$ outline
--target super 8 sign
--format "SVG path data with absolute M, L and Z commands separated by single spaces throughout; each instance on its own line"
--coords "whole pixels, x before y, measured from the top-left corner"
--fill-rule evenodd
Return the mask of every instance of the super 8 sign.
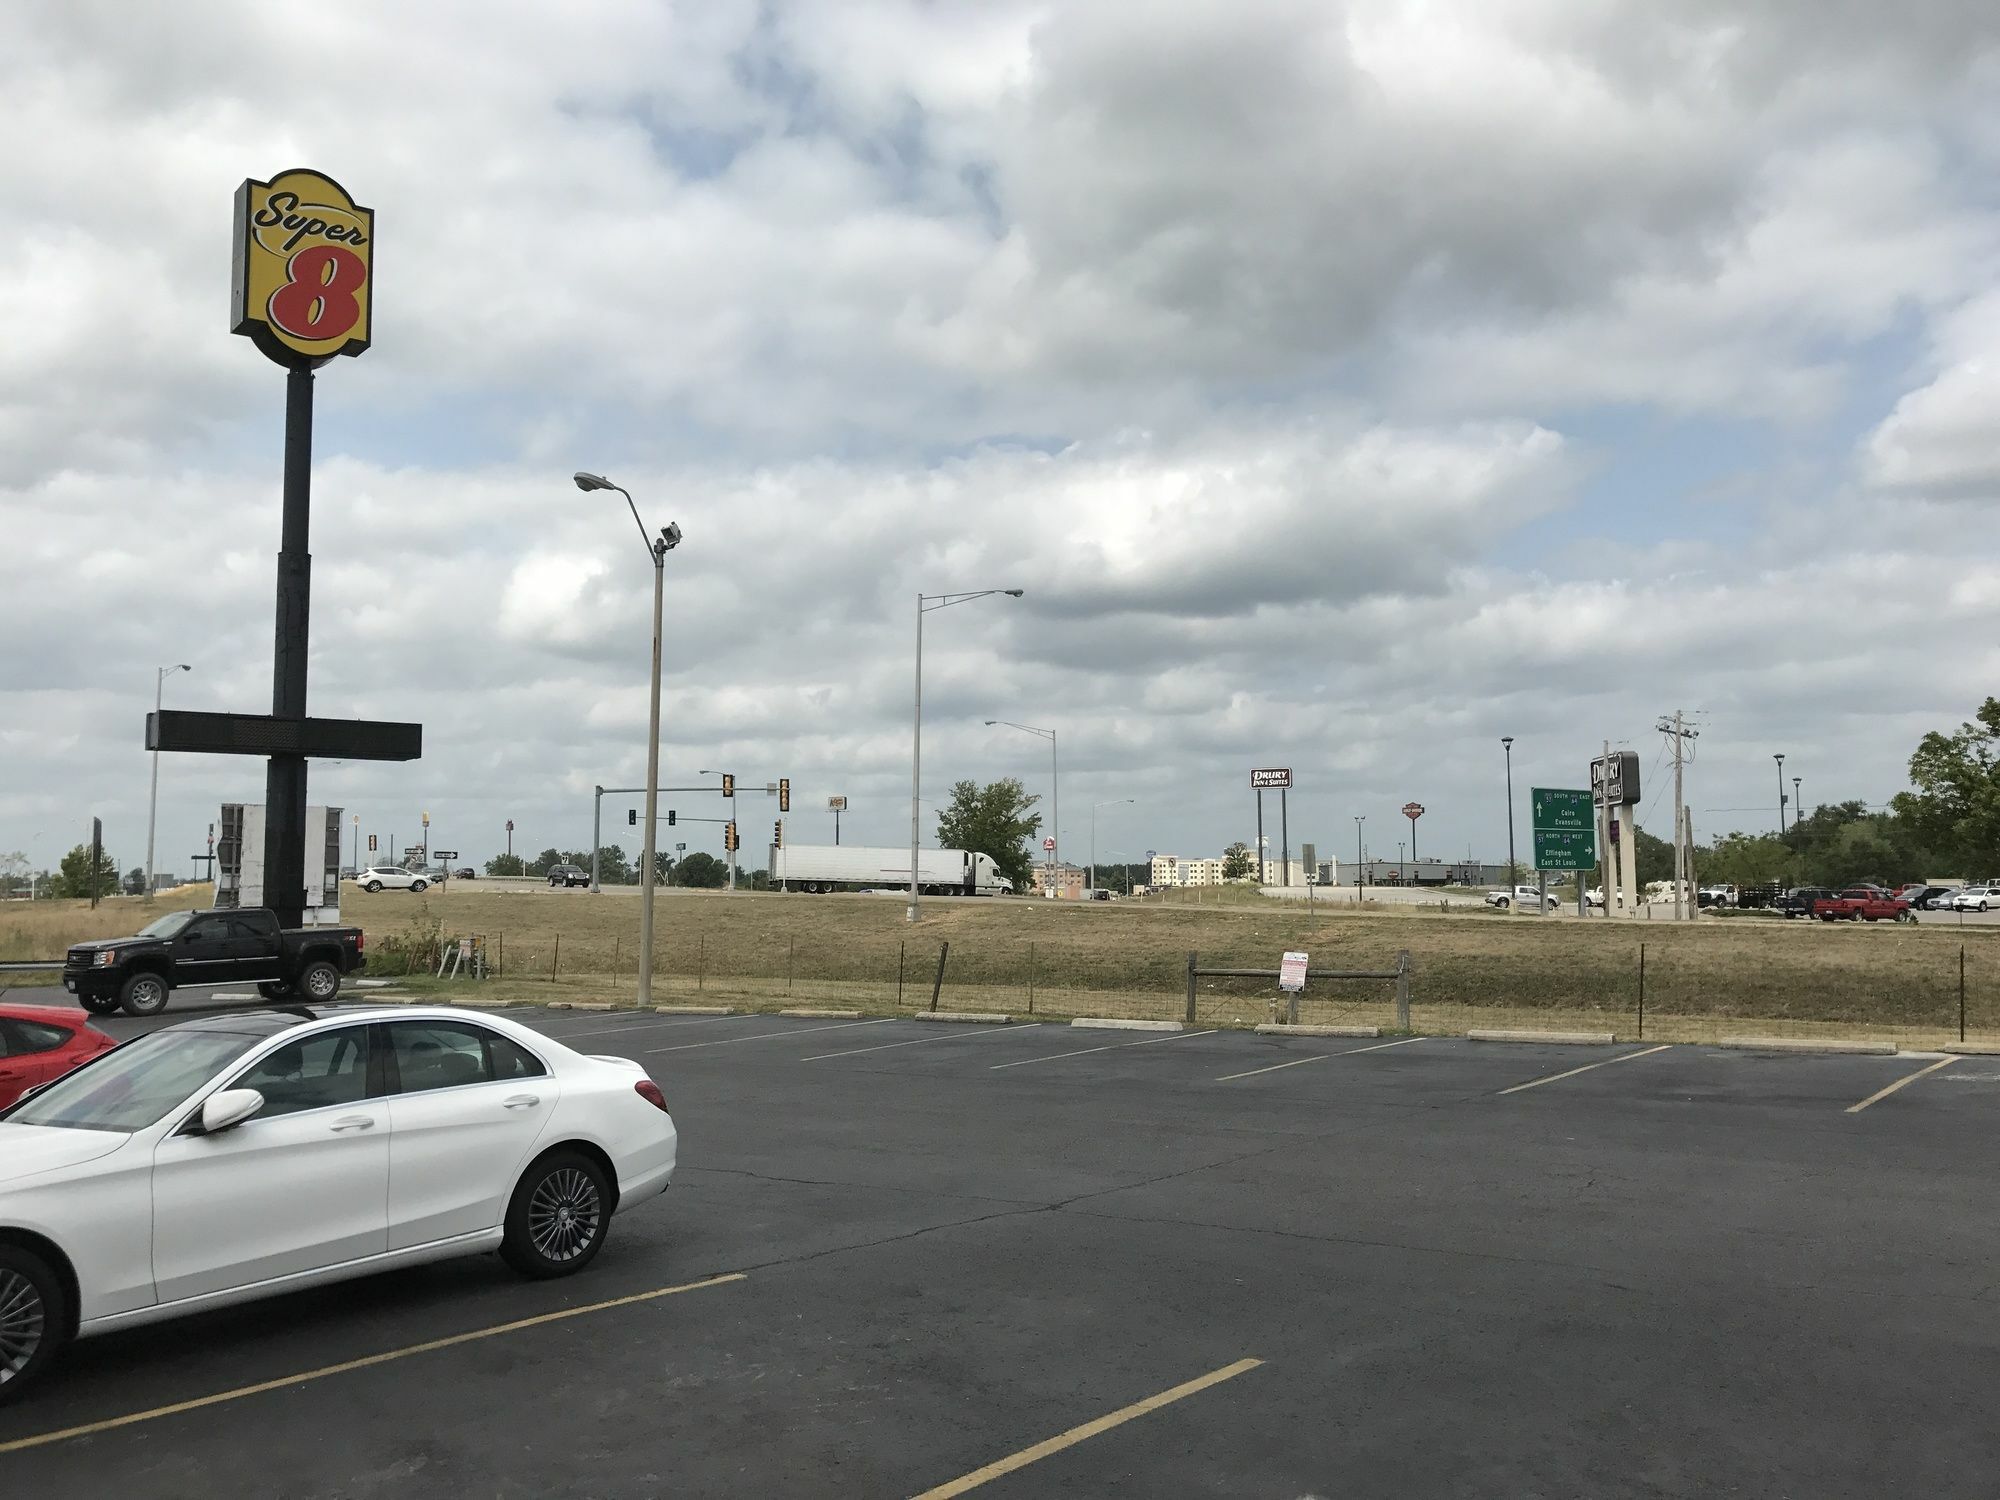
M 370 345 L 374 216 L 328 176 L 299 168 L 279 174 L 267 183 L 248 178 L 236 192 L 232 289 L 232 332 L 250 337 L 268 358 L 289 367 L 314 367 L 337 355 L 357 355 Z

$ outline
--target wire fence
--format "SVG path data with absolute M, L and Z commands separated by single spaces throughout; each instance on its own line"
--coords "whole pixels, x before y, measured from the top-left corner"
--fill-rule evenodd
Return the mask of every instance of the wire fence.
M 2000 932 L 1978 941 L 1918 943 L 1856 963 L 1853 947 L 1777 944 L 1752 956 L 1678 941 L 1599 944 L 1549 963 L 1528 952 L 1418 953 L 1410 966 L 1410 1027 L 1417 1032 L 1454 1033 L 1487 1026 L 1613 1033 L 1617 1038 L 1700 1041 L 1759 1036 L 1884 1040 L 1927 1047 L 1960 1040 L 2000 1043 Z M 657 938 L 652 989 L 657 1004 L 707 1000 L 759 1005 L 839 1005 L 887 1012 L 939 1008 L 1057 1016 L 1188 1019 L 1188 952 L 1145 949 L 1089 951 L 1040 942 L 948 941 L 928 937 L 835 939 L 804 935 L 761 940 L 678 928 Z M 516 984 L 589 989 L 615 1001 L 614 985 L 637 980 L 636 946 L 618 938 L 607 944 L 558 933 L 508 934 L 483 934 L 491 977 Z M 1318 982 L 1297 1001 L 1300 1024 L 1397 1026 L 1393 983 L 1367 980 Z M 1282 1019 L 1291 999 L 1270 980 L 1202 977 L 1195 986 L 1193 1021 L 1203 1025 L 1245 1025 Z M 402 976 L 435 970 L 436 950 L 387 943 L 370 947 L 370 972 Z M 1395 969 L 1397 951 L 1347 948 L 1315 958 L 1323 968 Z M 1240 960 L 1217 954 L 1217 968 Z

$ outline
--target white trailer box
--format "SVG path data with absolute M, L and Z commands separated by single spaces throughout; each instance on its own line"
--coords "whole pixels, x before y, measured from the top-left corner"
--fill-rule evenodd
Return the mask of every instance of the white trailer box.
M 853 846 L 789 846 L 770 849 L 769 876 L 772 886 L 817 892 L 842 890 L 907 889 L 911 880 L 908 848 Z M 997 895 L 1012 890 L 989 856 L 950 849 L 919 849 L 918 880 L 923 893 Z
M 264 806 L 260 804 L 223 804 L 221 811 L 221 835 L 217 844 L 215 908 L 267 906 L 263 863 L 265 828 Z M 339 921 L 341 808 L 307 807 L 305 851 L 299 881 L 305 892 L 304 926 L 338 925 Z

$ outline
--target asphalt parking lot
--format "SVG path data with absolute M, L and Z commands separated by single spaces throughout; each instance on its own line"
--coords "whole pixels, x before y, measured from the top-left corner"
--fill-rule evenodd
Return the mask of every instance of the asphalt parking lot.
M 574 1047 L 639 1057 L 663 1084 L 682 1131 L 682 1168 L 669 1195 L 617 1220 L 605 1252 L 581 1278 L 529 1284 L 488 1258 L 423 1269 L 79 1344 L 34 1397 L 0 1415 L 0 1486 L 8 1494 L 210 1496 L 1068 1495 L 1991 1495 L 1998 1448 L 1988 1409 L 2000 1368 L 1993 1257 L 2000 1058 L 1770 1056 L 1697 1047 L 1572 1048 L 1430 1039 L 1366 1041 L 803 1019 L 514 1012 Z

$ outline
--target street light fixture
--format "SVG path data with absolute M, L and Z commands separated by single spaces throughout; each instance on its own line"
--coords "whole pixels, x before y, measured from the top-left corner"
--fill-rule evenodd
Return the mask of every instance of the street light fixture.
M 154 749 L 152 756 L 144 895 L 150 901 L 154 884 L 154 867 L 159 751 Z M 178 672 L 192 672 L 192 667 L 188 663 L 156 668 L 156 717 L 161 710 L 165 676 Z
M 580 491 L 614 490 L 623 495 L 644 543 L 654 571 L 650 690 L 650 716 L 643 848 L 641 926 L 637 1005 L 642 1008 L 650 1006 L 654 941 L 655 848 L 660 738 L 664 563 L 665 555 L 683 540 L 679 525 L 671 523 L 655 536 L 643 525 L 629 491 L 601 476 L 580 471 L 572 477 Z
M 918 859 L 920 811 L 922 678 L 922 627 L 924 614 L 982 598 L 1000 595 L 1020 599 L 1023 589 L 990 589 L 917 596 L 916 640 L 915 647 L 911 813 L 910 818 L 910 897 L 906 919 L 914 924 L 920 917 L 919 863 Z
M 1775 753 L 1774 757 L 1777 767 L 1777 775 L 1780 794 L 1779 808 L 1780 822 L 1780 838 L 1785 834 L 1785 816 L 1787 799 L 1784 789 L 1784 781 L 1783 764 L 1785 757 L 1783 753 Z
M 1094 891 L 1095 850 L 1095 814 L 1099 807 L 1135 803 L 1135 798 L 1125 798 L 1113 799 L 1093 804 L 1091 812 L 1091 827 L 1090 842 L 1091 858 L 1090 875 L 1086 888 Z
M 1010 727 L 1048 740 L 1051 746 L 1052 764 L 1052 804 L 1049 836 L 1055 840 L 1056 847 L 1047 851 L 1047 859 L 1051 867 L 1050 878 L 1053 882 L 1061 859 L 1060 843 L 1059 764 L 1057 757 L 1057 732 L 1051 728 L 1043 728 L 1007 721 L 990 719 L 983 722 L 989 727 Z
M 1512 899 L 1511 887 L 1518 882 L 1520 877 L 1516 861 L 1514 811 L 1511 786 L 1511 754 L 1512 736 L 1503 736 L 1502 742 L 1506 760 L 1506 782 L 1509 861 L 1508 866 L 1508 883 L 1510 887 L 1510 899 L 1507 909 L 1511 914 L 1519 904 Z

